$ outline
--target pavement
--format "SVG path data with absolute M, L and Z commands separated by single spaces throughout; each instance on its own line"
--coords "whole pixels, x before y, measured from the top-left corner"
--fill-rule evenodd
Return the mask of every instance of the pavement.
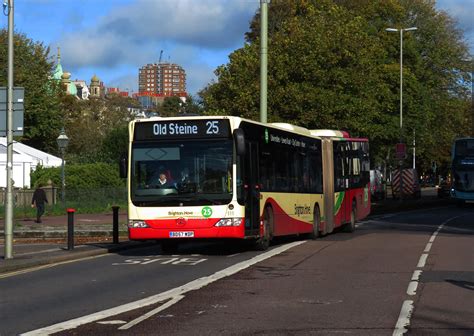
M 113 243 L 113 219 L 112 212 L 105 214 L 74 214 L 74 245 L 72 249 L 68 249 L 67 238 L 67 232 L 68 216 L 44 216 L 41 223 L 35 223 L 33 218 L 15 219 L 13 234 L 13 246 L 12 250 L 13 258 L 5 259 L 4 232 L 4 220 L 0 218 L 0 278 L 6 274 L 40 266 L 47 265 L 120 251 L 148 246 L 155 242 L 145 242 L 129 241 L 127 234 L 127 212 L 119 212 L 119 242 Z M 390 198 L 380 201 L 373 201 L 371 216 L 378 215 L 385 213 L 433 207 L 444 205 L 449 205 L 449 200 L 436 198 L 436 190 L 428 189 L 422 191 L 421 199 L 395 200 Z

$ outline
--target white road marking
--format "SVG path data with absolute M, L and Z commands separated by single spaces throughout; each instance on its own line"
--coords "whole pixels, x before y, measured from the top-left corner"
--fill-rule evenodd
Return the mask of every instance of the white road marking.
M 432 242 L 431 242 L 427 243 L 427 244 L 423 252 L 429 252 L 432 246 Z
M 307 241 L 298 241 L 275 248 L 267 252 L 258 255 L 248 260 L 241 262 L 208 276 L 203 277 L 192 281 L 182 286 L 139 300 L 95 313 L 35 330 L 21 334 L 26 336 L 35 335 L 48 335 L 59 332 L 76 328 L 82 325 L 115 316 L 135 309 L 140 308 L 163 301 L 168 300 L 193 290 L 197 290 L 210 284 L 211 283 L 234 274 L 253 265 L 306 242 Z
M 118 320 L 113 320 L 109 321 L 102 321 L 96 322 L 99 324 L 108 325 L 112 325 L 123 324 L 127 323 L 126 321 Z
M 398 336 L 402 335 L 407 332 L 407 328 L 410 324 L 410 320 L 414 307 L 414 300 L 406 300 L 403 304 L 392 336 Z M 410 297 L 416 295 L 416 291 L 419 283 L 419 279 L 422 272 L 422 270 L 415 270 L 413 274 L 410 282 L 407 289 L 407 293 Z M 449 219 L 443 222 L 431 236 L 429 242 L 426 246 L 424 252 L 429 252 L 436 237 L 446 224 L 453 220 L 465 215 L 460 215 Z M 424 268 L 426 264 L 426 261 L 429 255 L 428 253 L 423 253 L 421 256 L 417 265 L 417 268 Z
M 158 313 L 168 308 L 178 302 L 185 297 L 183 296 L 185 295 L 177 295 L 169 301 L 157 308 L 152 310 L 144 315 L 143 315 L 136 319 L 131 321 L 128 323 L 118 328 L 120 330 L 126 330 L 141 322 Z
M 420 275 L 421 277 L 422 271 L 420 270 L 415 270 L 412 276 L 411 280 L 414 281 L 419 281 Z
M 407 294 L 411 296 L 417 295 L 416 294 L 417 287 L 418 285 L 418 281 L 411 281 L 409 284 L 407 291 Z
M 406 331 L 407 333 L 407 327 L 409 326 L 410 322 L 410 318 L 414 307 L 413 305 L 413 301 L 411 300 L 407 300 L 403 303 L 399 317 L 396 324 L 395 329 L 392 335 L 394 336 L 398 336 L 403 335 Z
M 423 253 L 421 256 L 417 265 L 417 268 L 423 268 L 425 266 L 427 258 L 428 258 L 428 254 L 427 253 Z
M 407 290 L 407 294 L 411 296 L 412 296 L 416 295 L 416 291 L 419 283 L 419 279 L 422 272 L 421 270 L 415 270 L 413 274 Z

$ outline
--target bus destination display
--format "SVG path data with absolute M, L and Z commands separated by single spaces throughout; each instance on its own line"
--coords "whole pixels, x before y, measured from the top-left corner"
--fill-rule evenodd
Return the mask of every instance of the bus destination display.
M 176 139 L 191 138 L 205 138 L 230 137 L 230 129 L 228 120 L 220 119 L 215 119 L 213 120 L 182 120 L 147 122 L 136 123 L 135 125 L 134 140 Z

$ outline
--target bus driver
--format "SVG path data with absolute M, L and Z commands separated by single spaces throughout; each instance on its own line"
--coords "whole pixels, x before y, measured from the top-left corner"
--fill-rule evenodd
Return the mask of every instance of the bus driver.
M 165 172 L 160 172 L 158 181 L 157 182 L 157 188 L 174 188 L 175 186 L 174 182 L 171 179 L 167 179 Z

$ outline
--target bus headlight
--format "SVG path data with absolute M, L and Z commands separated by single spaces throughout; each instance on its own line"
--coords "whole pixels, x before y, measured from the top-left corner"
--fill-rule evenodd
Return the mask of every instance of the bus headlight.
M 214 225 L 217 227 L 222 227 L 235 226 L 239 226 L 242 224 L 243 220 L 243 218 L 225 218 L 220 220 Z
M 145 221 L 141 220 L 129 220 L 128 225 L 129 228 L 148 228 L 149 226 Z

